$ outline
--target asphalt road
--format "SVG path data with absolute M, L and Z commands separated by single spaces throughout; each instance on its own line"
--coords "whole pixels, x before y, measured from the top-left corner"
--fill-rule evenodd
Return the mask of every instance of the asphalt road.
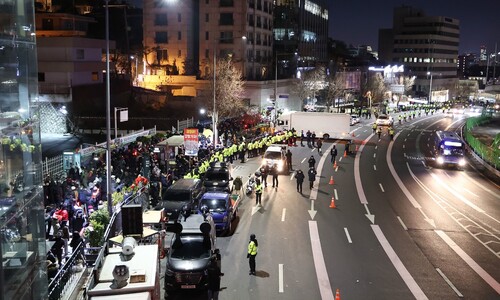
M 464 120 L 447 118 L 440 114 L 423 116 L 396 126 L 396 139 L 391 142 L 385 132 L 380 138 L 372 134 L 370 120 L 362 120 L 361 124 L 352 127 L 358 147 L 358 153 L 339 157 L 338 168 L 333 169 L 328 152 L 333 143 L 324 143 L 322 156 L 307 147 L 292 147 L 294 169 L 307 170 L 307 157 L 314 155 L 317 162 L 318 174 L 313 191 L 309 190 L 306 176 L 303 195 L 296 192 L 293 174 L 280 176 L 279 187 L 272 189 L 270 183 L 263 193 L 263 207 L 255 207 L 254 196 L 244 198 L 239 209 L 239 215 L 234 225 L 234 233 L 228 237 L 219 237 L 217 242 L 222 254 L 222 288 L 219 299 L 334 299 L 337 288 L 342 299 L 495 299 L 500 299 L 500 188 L 475 170 L 473 164 L 468 164 L 464 171 L 435 168 L 429 158 L 429 150 L 432 145 L 431 135 L 434 130 L 457 130 Z M 257 276 L 250 276 L 246 252 L 250 233 L 255 233 L 259 242 L 259 253 L 257 257 Z M 245 179 L 258 168 L 261 158 L 254 158 L 245 163 L 235 163 L 235 176 L 241 176 Z M 204 292 L 183 292 L 166 299 L 206 299 Z M 343 153 L 344 142 L 338 141 L 339 154 Z M 337 208 L 329 208 L 333 196 Z M 332 177 L 335 184 L 329 184 Z

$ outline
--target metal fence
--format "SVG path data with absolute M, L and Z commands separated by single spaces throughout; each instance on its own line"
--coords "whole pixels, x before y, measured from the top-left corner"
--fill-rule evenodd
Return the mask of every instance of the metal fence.
M 49 300 L 57 300 L 68 299 L 70 294 L 74 291 L 80 279 L 85 271 L 85 257 L 82 255 L 84 246 L 82 241 L 73 251 L 72 255 L 65 263 L 58 272 L 54 278 L 50 281 L 48 290 L 49 292 Z M 82 264 L 83 268 L 79 269 L 78 263 L 80 259 L 84 263 Z
M 491 165 L 498 170 L 500 167 L 500 150 L 484 144 L 472 134 L 472 130 L 474 127 L 488 123 L 491 119 L 491 117 L 485 116 L 475 117 L 467 119 L 466 124 L 464 128 L 464 137 L 466 141 L 474 151 L 478 155 L 485 161 Z
M 192 117 L 189 119 L 179 121 L 178 119 L 177 124 L 177 132 L 184 132 L 182 131 L 186 128 L 189 128 L 194 126 L 194 118 Z
M 63 155 L 59 155 L 51 158 L 47 158 L 42 162 L 42 166 L 43 174 L 49 174 L 53 177 L 65 176 L 64 164 L 63 159 Z M 143 128 L 142 130 L 131 133 L 123 137 L 118 138 L 111 141 L 112 148 L 114 148 L 128 144 L 134 142 L 138 137 L 142 136 L 153 135 L 157 133 L 156 128 L 153 128 L 145 130 Z M 82 157 L 82 161 L 88 158 L 92 153 L 96 153 L 105 152 L 106 142 L 94 146 L 90 146 L 80 150 L 80 153 Z

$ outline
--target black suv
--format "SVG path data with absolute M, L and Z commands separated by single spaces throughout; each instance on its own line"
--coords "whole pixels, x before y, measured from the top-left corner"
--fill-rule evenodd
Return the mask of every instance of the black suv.
M 203 179 L 203 184 L 205 188 L 209 191 L 219 191 L 231 193 L 233 188 L 232 183 L 233 177 L 232 179 L 231 172 L 232 170 L 230 165 L 228 165 L 225 163 L 216 162 L 211 164 L 209 168 L 206 172 Z
M 169 218 L 169 220 L 173 220 L 178 218 L 179 214 L 182 210 L 184 208 L 190 211 L 196 209 L 198 202 L 202 195 L 204 191 L 201 179 L 183 179 L 185 178 L 177 180 L 172 186 L 170 186 L 162 196 L 161 208 L 164 208 L 166 214 Z

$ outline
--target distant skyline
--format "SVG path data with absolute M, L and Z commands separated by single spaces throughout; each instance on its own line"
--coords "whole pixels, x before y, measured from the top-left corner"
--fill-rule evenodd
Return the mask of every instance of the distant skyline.
M 393 8 L 405 5 L 422 9 L 427 16 L 444 16 L 460 20 L 460 41 L 459 54 L 468 53 L 479 53 L 481 45 L 487 46 L 488 53 L 494 52 L 495 43 L 498 43 L 498 52 L 500 52 L 500 0 L 482 0 L 478 1 L 462 0 L 381 0 L 377 1 L 371 0 L 353 0 L 349 1 L 329 0 L 329 36 L 334 39 L 344 41 L 347 45 L 352 44 L 353 46 L 368 45 L 378 51 L 378 30 L 382 28 L 392 28 Z

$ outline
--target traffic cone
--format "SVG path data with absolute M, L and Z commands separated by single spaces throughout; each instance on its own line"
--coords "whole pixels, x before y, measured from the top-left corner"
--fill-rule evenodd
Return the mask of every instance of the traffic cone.
M 360 146 L 356 145 L 355 151 L 358 152 L 359 148 L 359 147 Z
M 332 175 L 329 182 L 330 185 L 333 185 L 334 184 L 334 180 Z
M 344 158 L 348 157 L 347 156 L 347 150 L 345 150 L 344 153 Z
M 334 196 L 332 196 L 331 201 L 331 203 L 329 207 L 332 208 L 336 208 Z
M 335 300 L 340 300 L 340 292 L 338 288 L 336 291 Z
M 337 168 L 337 163 L 335 159 L 333 166 L 334 169 Z

